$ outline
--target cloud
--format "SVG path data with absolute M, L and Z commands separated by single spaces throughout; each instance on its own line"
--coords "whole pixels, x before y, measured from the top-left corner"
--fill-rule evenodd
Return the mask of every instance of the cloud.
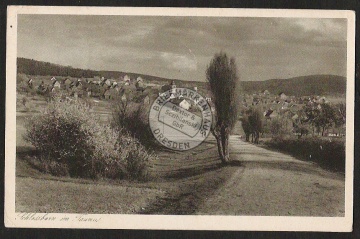
M 196 59 L 193 58 L 186 55 L 183 55 L 166 52 L 162 52 L 161 54 L 161 58 L 167 63 L 169 67 L 180 70 L 197 70 L 197 64 Z
M 346 19 L 320 19 L 232 17 L 171 17 L 159 16 L 155 17 L 147 16 L 80 16 L 58 15 L 19 15 L 18 22 L 18 52 L 19 56 L 61 64 L 100 70 L 115 70 L 148 74 L 171 78 L 205 80 L 205 70 L 213 55 L 221 50 L 236 58 L 239 71 L 243 80 L 265 80 L 271 78 L 280 78 L 308 74 L 329 74 L 346 75 Z

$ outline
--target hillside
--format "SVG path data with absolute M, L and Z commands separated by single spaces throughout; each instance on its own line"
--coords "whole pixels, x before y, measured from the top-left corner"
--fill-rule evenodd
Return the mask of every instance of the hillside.
M 312 75 L 308 76 L 303 76 L 287 79 L 274 79 L 263 81 L 246 81 L 242 82 L 242 88 L 244 93 L 252 93 L 267 90 L 272 94 L 276 94 L 283 92 L 288 95 L 302 96 L 307 95 L 344 95 L 346 91 L 346 78 L 344 77 L 332 75 Z M 69 66 L 63 66 L 47 62 L 39 61 L 23 58 L 17 58 L 17 67 L 18 73 L 23 73 L 29 75 L 51 76 L 78 77 L 92 78 L 96 76 L 102 76 L 106 78 L 120 79 L 126 75 L 133 79 L 140 76 L 148 83 L 158 84 L 160 85 L 169 84 L 170 81 L 174 80 L 177 85 L 183 87 L 192 87 L 196 86 L 200 88 L 207 88 L 207 83 L 205 82 L 185 81 L 177 79 L 169 79 L 148 75 L 127 72 L 115 71 L 98 71 L 83 69 L 73 68 Z
M 344 77 L 332 75 L 312 75 L 308 76 L 303 76 L 286 79 L 274 79 L 263 81 L 242 82 L 243 90 L 248 93 L 252 93 L 261 91 L 266 90 L 273 94 L 278 94 L 282 92 L 288 95 L 300 96 L 311 95 L 342 95 L 346 93 L 346 78 Z
M 192 86 L 204 87 L 206 83 L 205 82 L 201 82 L 185 81 L 177 79 L 170 79 L 154 76 L 142 74 L 128 72 L 116 71 L 97 71 L 93 70 L 85 69 L 74 68 L 70 66 L 64 66 L 47 62 L 39 61 L 31 59 L 23 58 L 17 58 L 17 73 L 23 73 L 28 75 L 49 76 L 58 76 L 69 77 L 82 78 L 80 77 L 88 78 L 92 78 L 96 76 L 115 79 L 119 79 L 127 75 L 132 79 L 136 79 L 139 76 L 143 78 L 146 82 L 161 85 L 168 84 L 172 81 L 175 81 L 176 85 L 180 85 L 184 87 L 194 87 Z

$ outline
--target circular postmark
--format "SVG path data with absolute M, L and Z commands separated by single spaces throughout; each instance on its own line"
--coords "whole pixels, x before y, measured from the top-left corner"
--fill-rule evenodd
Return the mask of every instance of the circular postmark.
M 206 139 L 210 132 L 212 121 L 212 113 L 211 108 L 206 99 L 200 95 L 197 91 L 185 88 L 176 88 L 164 92 L 159 95 L 152 105 L 149 114 L 149 122 L 152 133 L 159 143 L 168 148 L 174 150 L 183 151 L 191 149 L 201 144 Z

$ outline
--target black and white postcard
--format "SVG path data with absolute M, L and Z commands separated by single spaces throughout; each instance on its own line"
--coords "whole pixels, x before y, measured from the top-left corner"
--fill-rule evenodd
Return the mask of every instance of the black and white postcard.
M 8 6 L 7 23 L 5 217 L 5 227 L 58 228 L 149 229 L 203 230 L 312 231 L 344 232 L 352 230 L 353 212 L 355 25 L 355 12 L 339 10 L 302 10 L 162 8 Z

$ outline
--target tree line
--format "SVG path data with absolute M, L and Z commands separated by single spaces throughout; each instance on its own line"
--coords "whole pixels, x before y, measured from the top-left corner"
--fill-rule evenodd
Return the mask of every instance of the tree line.
M 91 78 L 99 74 L 95 71 L 86 69 L 82 69 L 74 68 L 70 66 L 63 66 L 46 62 L 38 61 L 31 59 L 21 58 L 17 58 L 17 72 L 19 73 L 23 73 L 29 75 L 41 75 L 64 76 L 68 76 L 81 78 L 82 77 L 87 78 Z

